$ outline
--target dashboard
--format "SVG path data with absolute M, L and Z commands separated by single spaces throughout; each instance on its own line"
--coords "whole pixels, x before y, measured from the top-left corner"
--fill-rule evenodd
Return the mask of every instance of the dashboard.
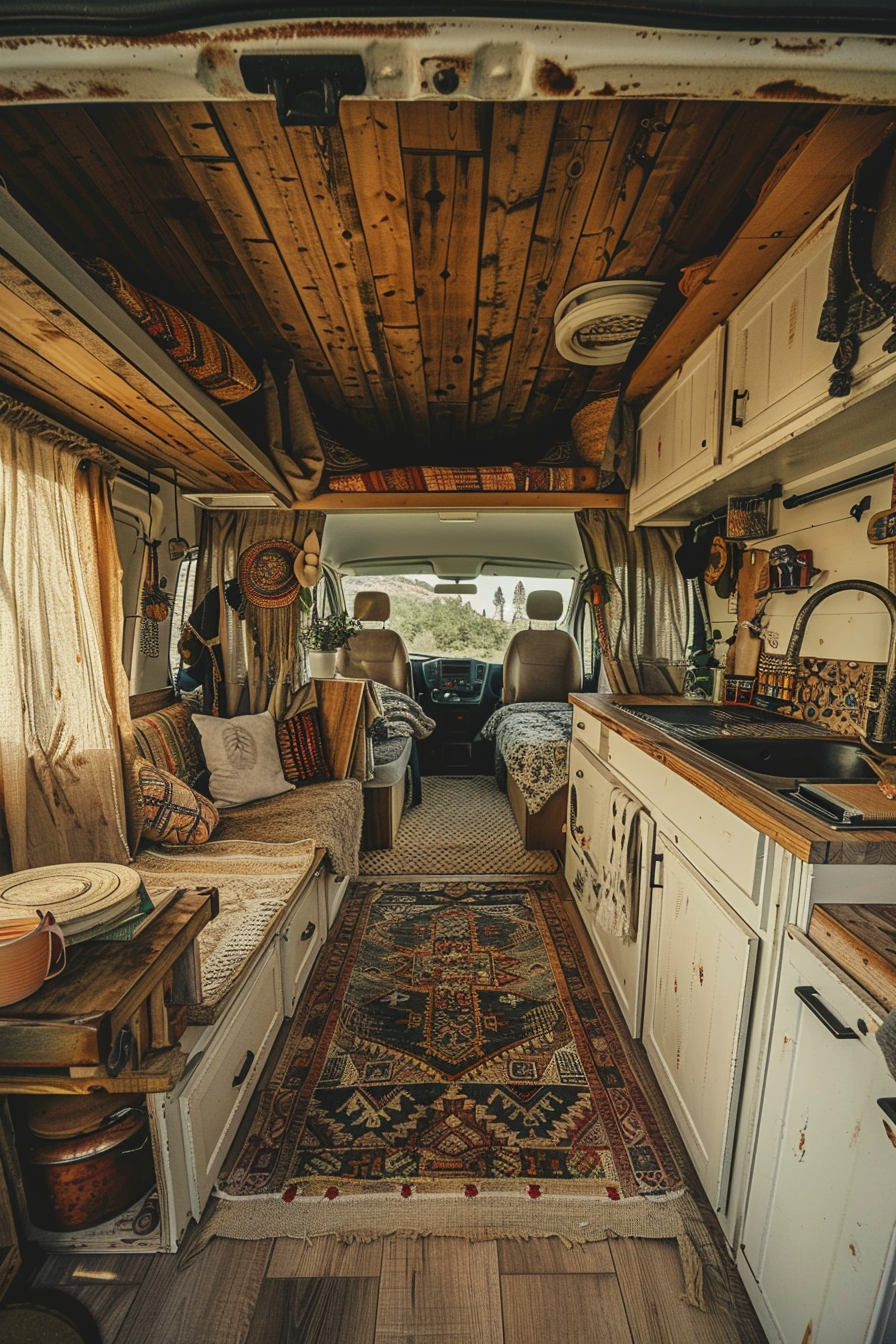
M 488 663 L 474 659 L 440 658 L 425 661 L 422 666 L 423 683 L 434 704 L 477 704 L 481 702 L 490 679 Z

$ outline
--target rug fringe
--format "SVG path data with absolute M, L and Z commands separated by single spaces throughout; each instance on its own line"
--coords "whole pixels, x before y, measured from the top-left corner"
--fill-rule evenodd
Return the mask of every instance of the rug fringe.
M 381 1196 L 341 1196 L 332 1202 L 324 1198 L 298 1198 L 289 1203 L 276 1196 L 251 1200 L 215 1199 L 177 1266 L 190 1264 L 214 1236 L 245 1241 L 286 1237 L 307 1242 L 328 1235 L 342 1242 L 366 1244 L 388 1237 L 416 1240 L 424 1237 L 453 1236 L 473 1242 L 496 1240 L 530 1241 L 557 1237 L 566 1248 L 619 1237 L 675 1240 L 683 1275 L 683 1300 L 696 1309 L 706 1310 L 704 1278 L 709 1267 L 722 1283 L 724 1276 L 697 1209 L 686 1192 L 653 1204 L 637 1199 L 615 1202 L 586 1198 L 531 1201 L 524 1196 L 503 1193 L 481 1194 L 475 1201 L 455 1196 L 419 1196 L 398 1206 Z

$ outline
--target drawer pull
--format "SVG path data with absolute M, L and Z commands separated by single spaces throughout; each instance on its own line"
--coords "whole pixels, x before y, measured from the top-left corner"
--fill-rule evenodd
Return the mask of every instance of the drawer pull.
M 891 1097 L 877 1098 L 877 1103 L 888 1119 L 894 1124 L 896 1124 L 896 1098 Z
M 739 408 L 738 403 L 747 401 L 749 397 L 749 393 L 748 389 L 741 391 L 735 389 L 733 393 L 731 415 L 731 425 L 734 427 L 744 427 L 743 411 L 738 415 Z
M 233 1079 L 232 1087 L 239 1087 L 245 1080 L 251 1068 L 255 1056 L 253 1050 L 247 1050 L 246 1056 L 240 1069 Z
M 582 779 L 584 776 L 584 771 L 580 769 L 576 771 L 576 778 Z
M 309 922 L 306 928 L 300 936 L 300 941 L 308 941 L 314 934 L 316 930 L 316 926 L 314 922 Z
M 584 721 L 577 721 L 576 726 L 578 730 L 584 730 L 586 725 Z
M 818 997 L 818 992 L 813 986 L 797 986 L 794 990 L 795 994 L 836 1039 L 858 1039 L 857 1033 L 840 1021 L 834 1014 Z

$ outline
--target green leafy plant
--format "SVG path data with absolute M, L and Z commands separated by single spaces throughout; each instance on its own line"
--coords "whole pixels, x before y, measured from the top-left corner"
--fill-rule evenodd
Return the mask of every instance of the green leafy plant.
M 345 645 L 351 637 L 362 629 L 361 621 L 348 616 L 347 612 L 341 611 L 322 618 L 315 612 L 302 630 L 302 641 L 308 649 L 324 652 L 333 652 Z

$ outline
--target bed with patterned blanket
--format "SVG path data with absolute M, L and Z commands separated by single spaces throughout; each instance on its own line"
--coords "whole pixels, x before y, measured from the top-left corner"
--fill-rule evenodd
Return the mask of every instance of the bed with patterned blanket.
M 499 708 L 487 721 L 482 730 L 482 736 L 495 742 L 495 770 L 497 785 L 507 792 L 526 848 L 558 848 L 562 846 L 562 827 L 565 817 L 568 774 L 568 754 L 572 722 L 572 706 L 566 703 L 546 702 L 519 702 Z

